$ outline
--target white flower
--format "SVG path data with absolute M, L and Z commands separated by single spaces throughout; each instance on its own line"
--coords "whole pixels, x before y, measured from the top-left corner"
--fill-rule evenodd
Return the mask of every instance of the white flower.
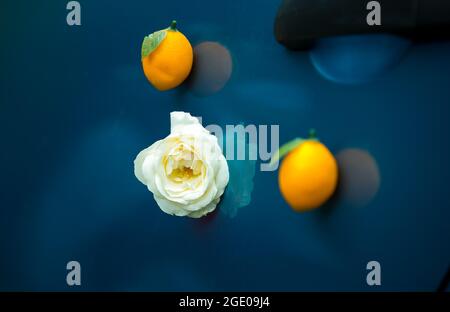
M 155 199 L 161 210 L 169 214 L 179 216 L 188 216 L 194 218 L 199 218 L 214 210 L 229 181 L 229 172 L 227 162 L 220 148 L 216 137 L 203 127 L 196 118 L 185 112 L 173 112 L 170 114 L 171 120 L 171 132 L 169 136 L 156 142 L 139 153 L 134 162 L 134 172 L 139 181 L 146 185 L 153 194 Z

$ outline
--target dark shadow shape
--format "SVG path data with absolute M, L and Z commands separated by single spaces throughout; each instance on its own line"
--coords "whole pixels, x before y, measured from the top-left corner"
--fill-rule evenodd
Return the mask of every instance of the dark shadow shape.
M 450 285 L 450 265 L 446 273 L 442 279 L 436 291 L 439 292 L 446 292 L 447 289 Z
M 311 48 L 315 40 L 320 38 L 343 35 L 361 34 L 388 33 L 407 37 L 419 40 L 435 40 L 439 38 L 450 38 L 450 2 L 437 0 L 416 0 L 382 1 L 382 20 L 381 25 L 372 26 L 368 25 L 366 17 L 370 10 L 366 10 L 365 4 L 359 1 L 347 0 L 334 1 L 298 0 L 284 0 L 278 10 L 274 25 L 274 34 L 277 41 L 288 48 L 295 50 L 303 50 Z

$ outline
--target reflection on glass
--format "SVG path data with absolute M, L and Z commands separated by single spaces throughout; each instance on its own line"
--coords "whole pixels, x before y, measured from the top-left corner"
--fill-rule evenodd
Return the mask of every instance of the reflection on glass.
M 256 160 L 249 159 L 250 150 L 256 150 L 256 144 L 252 142 L 248 142 L 248 138 L 240 136 L 235 136 L 234 142 L 235 146 L 234 150 L 236 151 L 238 145 L 244 143 L 245 145 L 246 156 L 244 160 L 237 160 L 236 154 L 233 160 L 227 158 L 230 176 L 228 185 L 223 196 L 222 202 L 219 207 L 221 212 L 230 218 L 234 218 L 238 214 L 239 209 L 249 205 L 251 201 L 251 197 L 254 185 L 253 181 L 255 174 Z M 225 137 L 225 141 L 231 138 Z M 241 142 L 238 140 L 245 140 L 245 142 Z M 223 146 L 227 146 L 226 142 Z
M 375 196 L 380 186 L 380 175 L 377 163 L 370 153 L 364 150 L 355 148 L 349 148 L 340 151 L 336 156 L 339 168 L 339 175 L 338 196 L 353 206 L 360 207 L 367 205 Z
M 351 84 L 358 84 L 368 82 L 379 77 L 400 62 L 402 58 L 406 53 L 411 44 L 410 40 L 398 36 L 383 34 L 374 34 L 370 35 L 361 35 L 341 36 L 319 39 L 310 53 L 311 61 L 318 72 L 325 78 L 338 83 Z
M 224 87 L 231 76 L 232 70 L 232 62 L 231 55 L 227 48 L 216 42 L 202 42 L 194 47 L 194 64 L 187 84 L 194 94 L 201 96 L 205 96 L 213 94 L 219 91 Z

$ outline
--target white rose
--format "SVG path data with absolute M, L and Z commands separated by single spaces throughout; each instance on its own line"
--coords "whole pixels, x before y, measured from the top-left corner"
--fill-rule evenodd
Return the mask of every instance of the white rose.
M 213 135 L 200 124 L 197 118 L 192 117 L 189 113 L 181 112 L 174 112 L 170 113 L 171 121 L 171 132 L 169 136 L 156 142 L 139 153 L 134 162 L 134 168 L 135 174 L 139 181 L 146 185 L 153 194 L 155 199 L 161 210 L 169 214 L 179 216 L 188 216 L 194 218 L 199 218 L 213 211 L 218 203 L 229 181 L 229 172 L 227 162 L 218 144 L 217 138 Z

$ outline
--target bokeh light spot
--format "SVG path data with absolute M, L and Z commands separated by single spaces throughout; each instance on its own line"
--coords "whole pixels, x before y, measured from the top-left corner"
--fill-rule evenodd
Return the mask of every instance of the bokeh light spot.
M 338 194 L 339 198 L 356 207 L 361 207 L 367 205 L 375 196 L 379 188 L 381 179 L 379 169 L 376 161 L 368 151 L 356 148 L 349 148 L 340 151 L 336 156 L 339 168 L 339 175 Z
M 195 94 L 201 96 L 211 95 L 221 90 L 226 84 L 230 78 L 232 73 L 232 60 L 230 52 L 222 45 L 216 42 L 211 42 L 207 41 L 199 44 L 194 47 L 194 63 L 188 82 L 188 87 Z

